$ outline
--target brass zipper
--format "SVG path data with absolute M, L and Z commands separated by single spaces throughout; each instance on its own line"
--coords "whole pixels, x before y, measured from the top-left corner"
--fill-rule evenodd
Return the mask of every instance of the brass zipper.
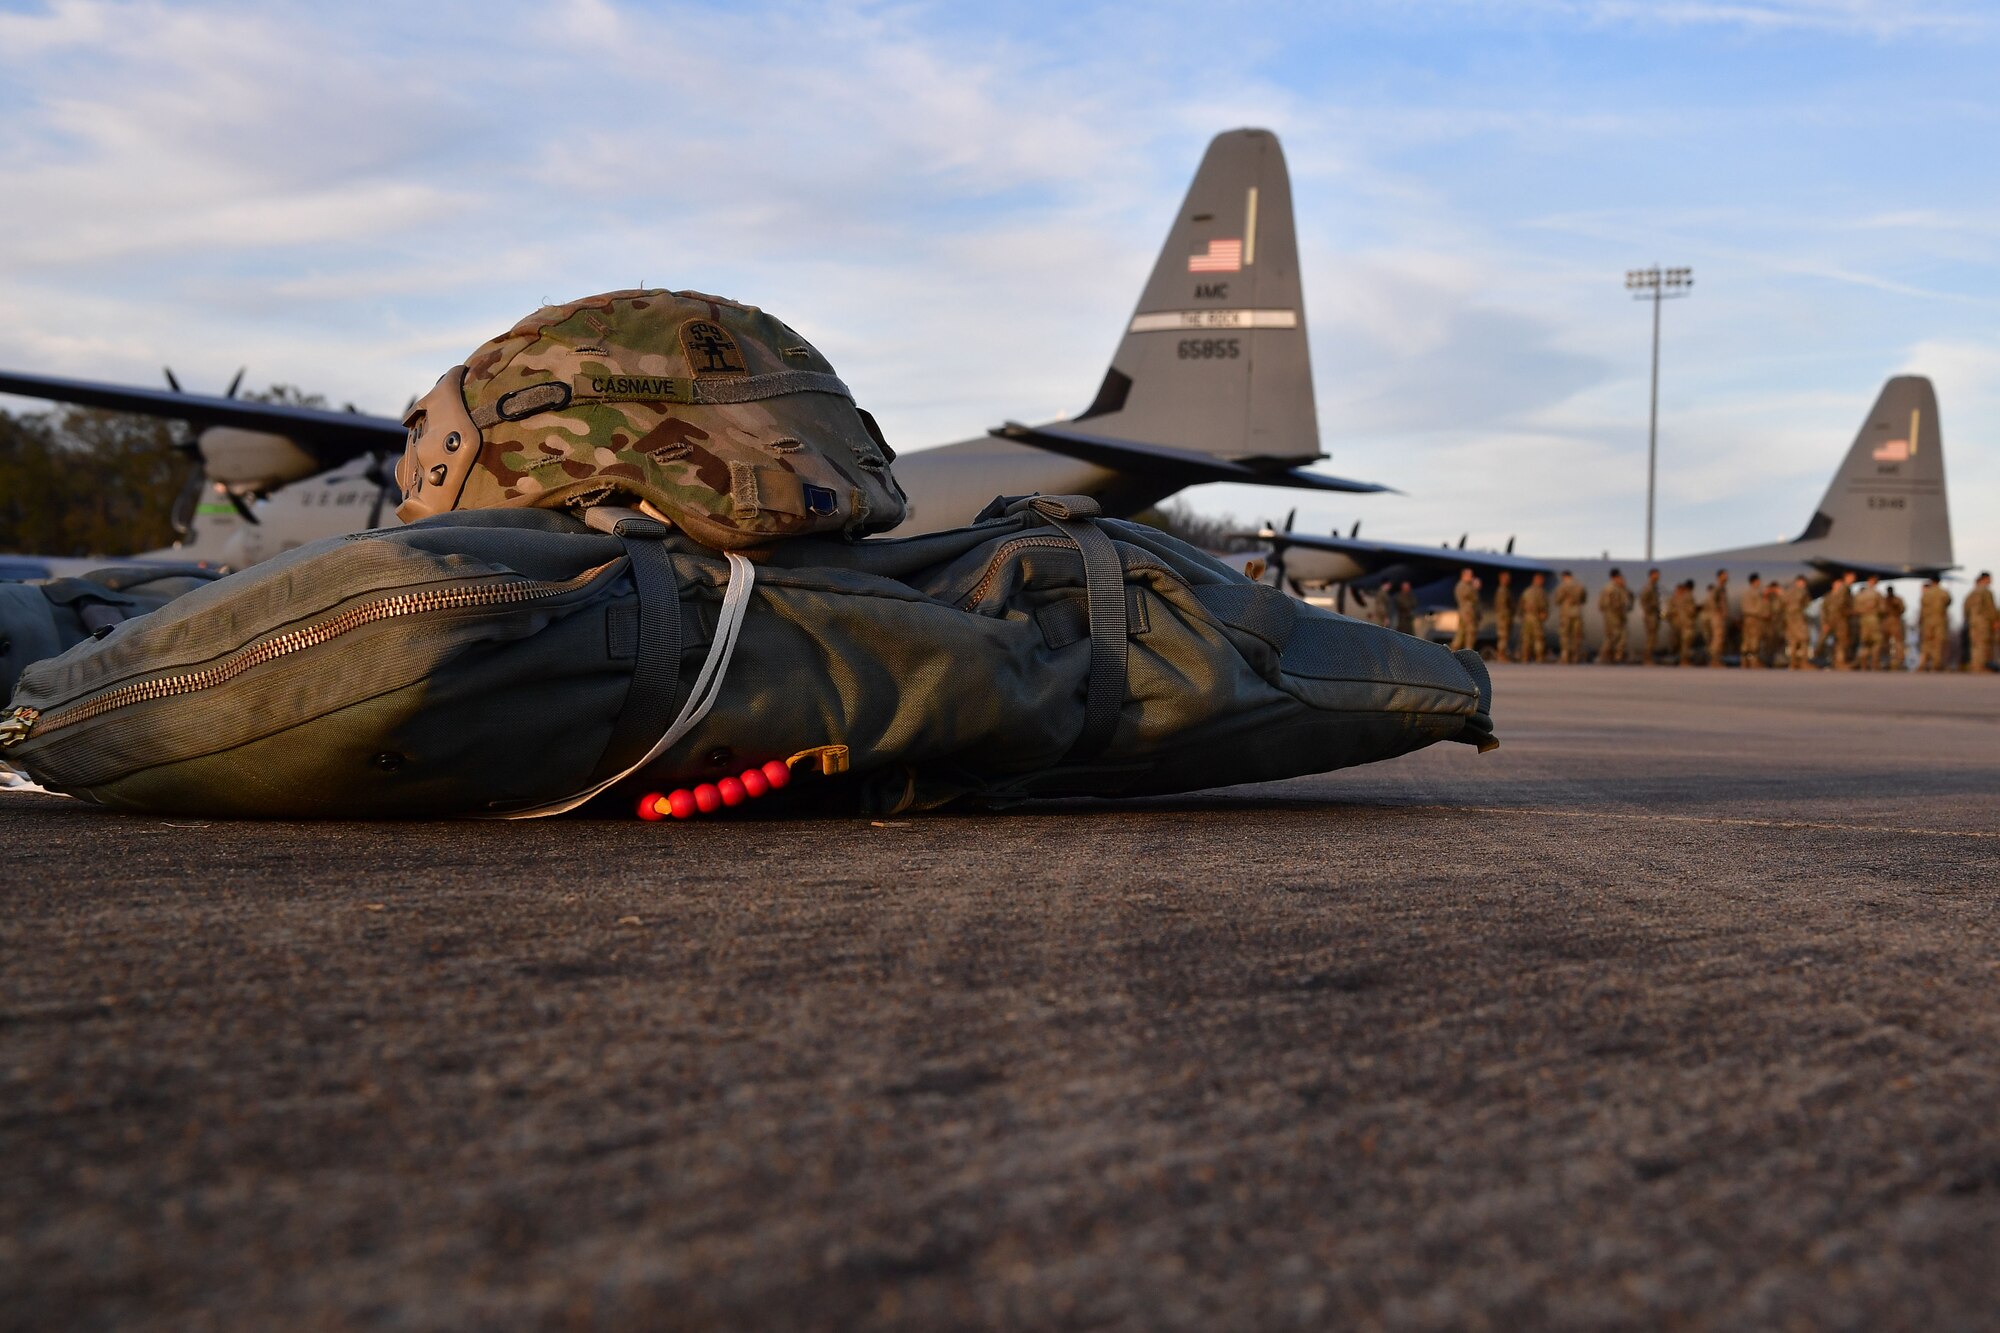
M 34 707 L 17 707 L 0 720 L 0 749 L 8 748 L 34 734 L 42 735 L 128 705 L 196 692 L 222 685 L 251 668 L 319 645 L 364 626 L 404 616 L 474 606 L 519 604 L 553 598 L 585 586 L 606 569 L 600 566 L 561 582 L 520 581 L 503 584 L 397 594 L 356 606 L 314 625 L 288 631 L 241 649 L 209 667 L 120 686 L 94 698 L 46 716 Z
M 1028 536 L 1008 540 L 996 549 L 980 581 L 961 603 L 961 609 L 970 611 L 984 598 L 997 578 L 1002 565 L 1010 554 L 1018 548 L 1037 547 L 1076 549 L 1075 543 L 1066 538 Z
M 984 572 L 980 581 L 961 603 L 961 609 L 970 611 L 985 597 L 998 577 L 1001 566 L 1012 551 L 1025 547 L 1043 547 L 1076 550 L 1075 543 L 1066 538 L 1028 536 L 1009 540 L 996 550 Z M 1156 572 L 1185 587 L 1185 580 L 1175 571 L 1154 561 L 1138 561 L 1125 566 L 1125 572 L 1129 574 L 1145 571 Z

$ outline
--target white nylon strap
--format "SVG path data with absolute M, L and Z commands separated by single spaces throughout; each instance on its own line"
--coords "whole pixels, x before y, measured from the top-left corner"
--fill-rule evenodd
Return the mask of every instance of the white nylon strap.
M 724 552 L 731 569 L 716 629 L 708 652 L 680 714 L 649 751 L 628 768 L 581 793 L 549 805 L 501 814 L 497 818 L 514 819 L 540 818 L 565 813 L 581 805 L 655 761 L 688 734 L 706 717 L 715 703 L 730 664 L 755 581 L 754 565 L 740 553 Z

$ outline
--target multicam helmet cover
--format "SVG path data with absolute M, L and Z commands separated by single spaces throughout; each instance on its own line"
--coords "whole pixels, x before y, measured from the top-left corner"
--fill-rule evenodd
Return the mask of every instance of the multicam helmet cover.
M 453 368 L 407 415 L 408 443 L 396 473 L 405 498 L 397 513 L 407 521 L 456 509 L 522 506 L 586 508 L 599 503 L 647 504 L 703 543 L 726 550 L 756 547 L 784 537 L 837 532 L 855 537 L 892 528 L 904 518 L 907 501 L 889 469 L 894 455 L 821 354 L 785 324 L 754 307 L 694 292 L 629 289 L 539 310 Z

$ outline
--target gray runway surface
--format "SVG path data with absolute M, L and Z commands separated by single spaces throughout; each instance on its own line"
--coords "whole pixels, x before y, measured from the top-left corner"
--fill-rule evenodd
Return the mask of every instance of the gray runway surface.
M 1992 1327 L 2000 1283 L 2000 680 L 1583 668 L 1498 669 L 1499 752 L 1452 747 L 1329 777 L 1125 807 L 1069 802 L 1005 816 L 869 821 L 266 826 L 112 817 L 55 797 L 0 795 L 0 1326 L 14 1328 L 1309 1327 Z

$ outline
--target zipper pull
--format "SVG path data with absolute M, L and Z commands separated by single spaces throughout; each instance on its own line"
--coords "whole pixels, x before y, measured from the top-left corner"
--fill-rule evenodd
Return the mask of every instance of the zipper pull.
M 28 707 L 19 707 L 10 711 L 4 718 L 0 718 L 0 749 L 5 749 L 26 738 L 40 715 L 39 710 Z

